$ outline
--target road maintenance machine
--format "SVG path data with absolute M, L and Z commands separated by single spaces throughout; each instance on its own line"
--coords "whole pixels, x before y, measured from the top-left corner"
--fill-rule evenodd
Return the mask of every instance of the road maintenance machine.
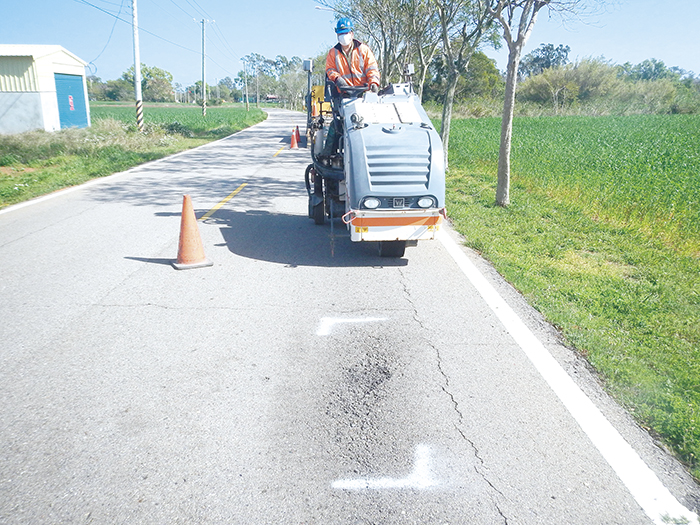
M 309 216 L 319 225 L 340 217 L 349 230 L 352 242 L 376 242 L 382 257 L 403 257 L 406 246 L 416 245 L 419 240 L 434 239 L 445 215 L 445 174 L 442 142 L 413 90 L 410 82 L 391 84 L 377 93 L 370 92 L 367 87 L 352 87 L 339 92 L 333 83 L 327 82 L 325 87 L 309 85 L 307 97 L 308 119 L 307 136 L 313 162 L 306 168 L 305 181 L 309 199 L 308 208 Z M 326 145 L 327 135 L 337 134 L 336 145 Z

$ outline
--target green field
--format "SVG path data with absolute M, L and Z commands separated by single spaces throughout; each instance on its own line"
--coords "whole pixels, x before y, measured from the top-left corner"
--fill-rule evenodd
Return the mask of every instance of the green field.
M 152 105 L 144 107 L 144 121 L 146 126 L 157 127 L 176 133 L 180 133 L 188 137 L 197 136 L 220 137 L 229 135 L 260 121 L 260 111 L 255 109 L 247 113 L 242 106 L 208 107 L 206 117 L 202 115 L 201 106 L 181 104 L 176 106 L 166 105 Z M 135 109 L 133 105 L 116 105 L 95 104 L 91 106 L 91 119 L 100 119 L 111 118 L 128 124 L 135 125 Z
M 453 122 L 448 183 L 448 213 L 469 245 L 480 252 L 558 328 L 567 340 L 596 367 L 610 392 L 636 415 L 641 424 L 659 434 L 700 478 L 700 222 L 700 116 L 663 116 L 519 118 L 515 120 L 512 159 L 511 206 L 505 209 L 494 205 L 500 119 L 462 120 Z
M 164 106 L 147 106 L 144 111 L 145 129 L 143 133 L 137 131 L 135 121 L 135 107 L 130 105 L 91 106 L 92 127 L 84 129 L 67 129 L 52 133 L 38 131 L 12 135 L 0 135 L 0 208 L 92 179 L 128 169 L 141 163 L 156 159 L 224 137 L 263 120 L 266 115 L 260 110 L 252 108 L 249 112 L 240 107 L 217 107 L 209 109 L 205 118 L 201 113 L 201 108 L 189 106 L 172 107 Z

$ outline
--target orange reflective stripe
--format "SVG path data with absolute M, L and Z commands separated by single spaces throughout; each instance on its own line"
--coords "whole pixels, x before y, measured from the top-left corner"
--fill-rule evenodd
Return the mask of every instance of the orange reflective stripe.
M 442 217 L 440 216 L 417 217 L 403 216 L 397 216 L 393 217 L 355 217 L 351 222 L 352 225 L 358 227 L 387 226 L 429 226 L 441 223 Z

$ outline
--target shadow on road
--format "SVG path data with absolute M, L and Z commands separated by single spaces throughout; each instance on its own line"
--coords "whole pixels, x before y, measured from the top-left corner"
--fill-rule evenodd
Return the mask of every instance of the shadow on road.
M 306 216 L 258 211 L 239 212 L 228 210 L 220 210 L 217 214 L 203 222 L 219 225 L 226 245 L 232 253 L 243 257 L 282 264 L 289 266 L 350 267 L 371 267 L 404 266 L 409 263 L 406 259 L 379 258 L 376 243 L 355 243 L 351 242 L 345 225 L 337 218 L 334 223 L 334 237 L 331 236 L 331 227 L 329 223 L 319 226 Z

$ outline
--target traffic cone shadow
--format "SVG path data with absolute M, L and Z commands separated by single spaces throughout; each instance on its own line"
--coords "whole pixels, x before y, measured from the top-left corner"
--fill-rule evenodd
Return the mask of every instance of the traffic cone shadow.
M 184 195 L 181 221 L 179 243 L 177 261 L 172 264 L 175 269 L 181 270 L 212 266 L 214 263 L 206 259 L 191 199 L 189 195 Z

